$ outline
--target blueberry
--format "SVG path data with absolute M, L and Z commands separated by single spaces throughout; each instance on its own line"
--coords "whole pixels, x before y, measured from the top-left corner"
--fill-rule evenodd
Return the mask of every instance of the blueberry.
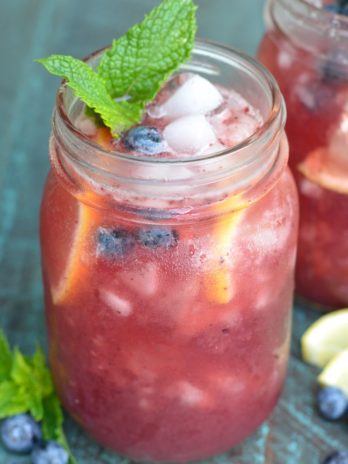
M 348 411 L 348 400 L 345 394 L 341 389 L 334 387 L 325 387 L 319 391 L 317 399 L 318 407 L 320 413 L 325 419 L 333 421 L 341 419 Z
M 142 229 L 138 231 L 137 236 L 137 240 L 146 247 L 151 248 L 157 248 L 161 247 L 167 248 L 175 246 L 177 244 L 178 236 L 177 231 L 166 228 L 156 227 L 152 228 Z
M 346 451 L 339 451 L 332 454 L 326 458 L 323 464 L 348 464 L 348 452 Z
M 127 230 L 121 229 L 108 229 L 103 227 L 99 227 L 98 233 L 97 256 L 102 255 L 110 258 L 119 257 L 123 257 L 132 249 L 135 244 L 135 240 L 133 236 Z
M 348 80 L 348 52 L 343 49 L 334 49 L 329 52 L 326 60 L 322 66 L 321 71 L 322 77 L 324 81 L 333 82 L 340 82 Z
M 158 154 L 164 151 L 164 143 L 162 135 L 156 127 L 144 126 L 139 126 L 133 128 L 129 130 L 125 136 L 124 141 L 126 147 L 130 150 L 136 151 L 150 155 Z
M 69 456 L 66 450 L 60 445 L 50 440 L 44 447 L 35 449 L 32 454 L 32 464 L 67 464 L 69 460 Z
M 37 422 L 28 414 L 20 414 L 4 420 L 1 426 L 1 437 L 4 447 L 9 451 L 23 454 L 28 453 L 32 450 L 34 446 L 41 438 L 41 429 Z

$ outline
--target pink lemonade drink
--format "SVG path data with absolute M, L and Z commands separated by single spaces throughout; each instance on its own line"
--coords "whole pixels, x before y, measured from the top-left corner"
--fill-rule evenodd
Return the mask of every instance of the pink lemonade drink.
M 348 305 L 348 123 L 348 17 L 348 2 L 291 0 L 273 0 L 268 3 L 266 12 L 268 30 L 259 48 L 258 57 L 276 77 L 286 101 L 288 112 L 287 129 L 290 145 L 290 164 L 300 193 L 300 222 L 299 245 L 296 274 L 296 290 L 306 299 L 328 307 L 342 307 Z
M 254 61 L 227 48 L 198 41 L 190 62 L 165 84 L 154 103 L 149 105 L 142 123 L 115 142 L 108 130 L 85 114 L 84 107 L 64 85 L 59 90 L 54 115 L 50 151 L 52 169 L 47 181 L 41 211 L 41 240 L 51 365 L 57 389 L 65 407 L 83 428 L 105 446 L 133 459 L 178 463 L 204 458 L 229 449 L 254 432 L 270 414 L 280 395 L 285 378 L 289 348 L 298 209 L 295 186 L 287 167 L 288 145 L 284 134 L 285 110 L 277 85 L 268 72 Z M 99 53 L 89 60 L 92 67 L 99 61 Z

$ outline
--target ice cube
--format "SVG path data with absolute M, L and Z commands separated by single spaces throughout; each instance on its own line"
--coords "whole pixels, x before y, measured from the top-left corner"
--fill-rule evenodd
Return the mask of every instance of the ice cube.
M 246 390 L 246 386 L 242 379 L 236 375 L 237 376 L 233 376 L 226 373 L 224 375 L 219 372 L 214 372 L 214 376 L 210 378 L 211 383 L 216 387 L 221 390 L 225 393 L 235 395 L 243 394 Z
M 206 149 L 211 145 L 215 144 L 217 140 L 211 125 L 203 115 L 192 115 L 183 117 L 169 124 L 164 130 L 164 137 L 171 148 L 178 153 L 183 154 L 196 154 L 196 153 Z
M 144 296 L 152 296 L 158 291 L 159 285 L 159 272 L 157 266 L 153 263 L 150 262 L 134 271 L 125 272 L 120 275 L 125 285 L 137 294 L 140 294 Z
M 228 109 L 240 113 L 240 112 L 244 112 L 248 109 L 250 109 L 250 104 L 237 92 L 231 89 L 230 89 L 227 94 L 228 100 Z
M 132 306 L 130 302 L 122 298 L 113 292 L 108 290 L 103 290 L 101 293 L 101 298 L 104 302 L 106 304 L 113 310 L 120 315 L 120 316 L 125 317 L 129 316 L 132 312 L 133 310 Z
M 206 406 L 209 401 L 206 393 L 199 388 L 195 386 L 191 383 L 187 381 L 183 380 L 178 383 L 176 387 L 177 387 L 177 395 L 181 402 L 185 405 L 194 407 L 195 406 Z
M 159 112 L 157 113 L 170 118 L 176 118 L 188 115 L 206 114 L 212 111 L 221 105 L 223 101 L 223 97 L 217 88 L 210 82 L 206 79 L 198 75 L 195 75 L 189 79 L 180 87 L 175 92 L 160 108 Z
M 232 147 L 242 142 L 255 133 L 259 126 L 260 122 L 255 114 L 243 113 L 239 113 L 234 115 L 231 111 L 229 117 L 223 119 L 218 115 L 217 115 L 209 119 L 220 141 L 225 145 L 229 147 Z

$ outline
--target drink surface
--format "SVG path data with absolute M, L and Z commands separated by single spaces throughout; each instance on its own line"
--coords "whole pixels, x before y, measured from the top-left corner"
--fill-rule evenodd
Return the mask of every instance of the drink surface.
M 51 363 L 57 388 L 66 408 L 86 430 L 108 447 L 134 459 L 180 462 L 204 458 L 228 449 L 253 432 L 271 412 L 280 394 L 285 377 L 289 345 L 293 279 L 297 233 L 297 205 L 295 189 L 290 173 L 284 168 L 271 188 L 266 188 L 256 201 L 251 202 L 242 192 L 208 200 L 203 196 L 190 208 L 178 214 L 169 202 L 133 212 L 111 193 L 83 179 L 83 186 L 77 194 L 69 190 L 58 163 L 57 142 L 53 139 L 51 146 L 53 169 L 47 181 L 41 212 L 41 240 Z M 184 74 L 176 76 L 162 91 L 155 104 L 150 107 L 141 126 L 158 130 L 152 141 L 161 147 L 145 146 L 146 156 L 169 159 L 199 156 L 220 151 L 244 141 L 258 130 L 262 123 L 261 115 L 239 93 L 198 80 L 199 90 L 193 88 L 198 76 Z M 98 126 L 80 112 L 75 124 L 94 144 L 138 157 L 145 154 L 134 149 L 135 137 L 114 141 L 107 129 Z M 158 176 L 170 177 L 177 166 L 159 167 Z M 196 174 L 188 164 L 188 182 Z M 286 159 L 286 144 L 282 143 L 280 155 Z M 199 217 L 202 204 L 210 213 Z M 182 204 L 193 202 L 182 194 Z
M 286 101 L 288 110 L 288 117 L 286 129 L 290 145 L 290 156 L 289 163 L 298 186 L 300 197 L 300 225 L 296 279 L 296 288 L 301 295 L 310 300 L 326 306 L 337 307 L 347 306 L 348 301 L 348 241 L 346 237 L 348 228 L 348 160 L 347 156 L 348 138 L 348 82 L 347 55 L 344 42 L 322 38 L 315 41 L 316 53 L 310 48 L 311 34 L 307 32 L 307 38 L 297 43 L 295 27 L 293 36 L 275 25 L 266 34 L 259 48 L 258 57 L 276 77 Z M 329 2 L 315 2 L 315 6 L 327 9 L 327 17 L 331 17 Z
M 148 107 L 140 127 L 149 127 L 157 130 L 158 140 L 153 141 L 153 145 L 140 144 L 130 135 L 126 135 L 116 141 L 106 127 L 98 127 L 85 112 L 83 106 L 76 122 L 77 128 L 88 137 L 110 150 L 141 156 L 145 155 L 161 159 L 190 158 L 216 153 L 239 144 L 255 133 L 263 124 L 261 113 L 238 93 L 232 89 L 227 89 L 213 85 L 210 81 L 194 73 L 180 73 L 169 80 L 169 81 L 159 93 L 155 101 Z M 127 132 L 132 134 L 134 130 Z

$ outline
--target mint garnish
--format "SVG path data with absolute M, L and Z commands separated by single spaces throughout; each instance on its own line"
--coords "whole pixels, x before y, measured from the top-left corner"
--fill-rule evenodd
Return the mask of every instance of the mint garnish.
M 11 352 L 6 337 L 0 329 L 0 419 L 23 413 L 30 413 L 36 421 L 41 422 L 43 434 L 45 440 L 52 440 L 57 442 L 66 448 L 70 455 L 69 464 L 75 464 L 75 460 L 71 454 L 68 444 L 63 431 L 63 414 L 58 397 L 55 392 L 51 374 L 46 365 L 44 354 L 39 347 L 33 356 L 29 357 L 24 355 L 16 348 Z
M 46 59 L 36 60 L 43 65 L 49 72 L 64 78 L 68 81 L 69 86 L 82 101 L 100 115 L 105 125 L 112 129 L 113 134 L 116 135 L 139 121 L 142 114 L 142 106 L 137 103 L 130 103 L 126 101 L 116 102 L 109 94 L 104 81 L 89 65 L 82 61 L 71 56 L 57 55 L 52 55 Z
M 113 135 L 117 138 L 125 130 L 140 122 L 143 115 L 145 104 L 153 100 L 163 84 L 173 72 L 190 57 L 194 44 L 196 29 L 196 7 L 192 0 L 163 0 L 161 4 L 151 11 L 142 22 L 134 26 L 121 38 L 114 40 L 112 47 L 104 53 L 96 70 L 94 70 L 86 63 L 70 56 L 54 55 L 44 59 L 37 60 L 51 73 L 66 79 L 67 84 L 84 103 L 100 115 L 105 125 L 110 128 Z
M 149 102 L 155 97 L 162 85 L 175 70 L 190 57 L 194 42 L 196 31 L 196 20 L 195 15 L 196 7 L 191 0 L 165 0 L 140 23 L 134 26 L 122 37 L 113 41 L 112 47 L 104 53 L 97 70 L 100 75 L 104 78 L 110 93 L 114 98 L 128 95 L 136 101 Z

